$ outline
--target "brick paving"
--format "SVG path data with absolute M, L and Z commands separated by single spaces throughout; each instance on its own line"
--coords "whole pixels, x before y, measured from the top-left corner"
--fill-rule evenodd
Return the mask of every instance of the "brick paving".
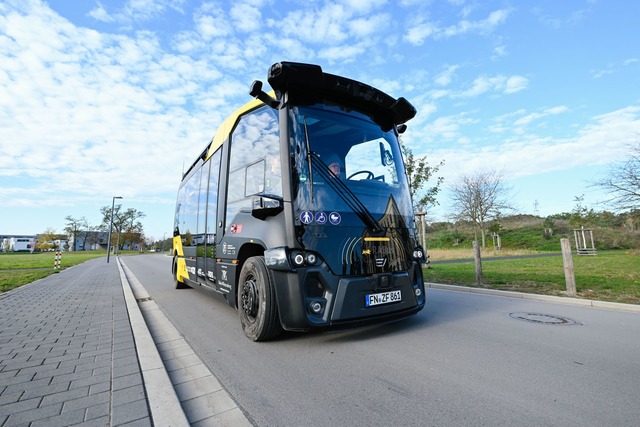
M 152 426 L 152 422 L 116 260 L 108 264 L 104 258 L 99 258 L 6 293 L 0 295 L 0 427 L 19 426 Z

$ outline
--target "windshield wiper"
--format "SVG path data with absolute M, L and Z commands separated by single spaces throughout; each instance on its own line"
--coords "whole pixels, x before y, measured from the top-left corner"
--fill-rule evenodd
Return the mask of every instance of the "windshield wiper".
M 383 229 L 371 213 L 353 192 L 349 189 L 347 185 L 330 170 L 328 165 L 321 160 L 317 153 L 308 151 L 308 158 L 311 157 L 311 163 L 317 167 L 316 171 L 322 178 L 336 193 L 353 211 L 373 233 L 381 233 Z
M 311 200 L 314 200 L 313 182 L 312 159 L 312 153 L 310 148 L 310 144 L 308 132 L 307 119 L 304 115 L 304 129 L 306 148 L 307 155 L 306 156 L 309 172 L 309 184 Z

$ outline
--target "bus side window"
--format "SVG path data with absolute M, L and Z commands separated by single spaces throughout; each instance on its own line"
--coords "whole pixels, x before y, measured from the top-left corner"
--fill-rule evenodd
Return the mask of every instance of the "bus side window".
M 264 190 L 265 162 L 261 160 L 245 168 L 246 169 L 245 188 L 245 192 L 244 196 L 246 197 L 263 192 Z
M 250 209 L 252 205 L 252 195 L 259 193 L 268 193 L 272 195 L 282 196 L 282 191 L 280 175 L 281 168 L 274 164 L 274 159 L 280 160 L 279 141 L 279 128 L 277 111 L 265 106 L 247 114 L 241 117 L 230 139 L 231 145 L 227 198 L 226 220 L 227 224 L 232 223 L 235 216 L 240 209 Z
M 184 197 L 182 206 L 180 230 L 183 240 L 183 244 L 186 246 L 192 246 L 196 244 L 197 235 L 198 209 L 201 172 L 202 168 L 197 168 L 196 172 L 192 175 L 184 185 L 182 190 L 184 190 Z

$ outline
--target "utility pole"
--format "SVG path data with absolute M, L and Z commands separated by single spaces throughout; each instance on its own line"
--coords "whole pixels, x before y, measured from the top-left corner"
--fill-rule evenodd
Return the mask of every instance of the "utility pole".
M 112 199 L 112 206 L 110 220 L 110 226 L 108 238 L 107 257 L 107 263 L 109 263 L 111 246 L 111 240 L 113 224 L 114 207 L 115 203 L 115 199 L 122 199 L 122 197 L 120 196 L 114 196 Z

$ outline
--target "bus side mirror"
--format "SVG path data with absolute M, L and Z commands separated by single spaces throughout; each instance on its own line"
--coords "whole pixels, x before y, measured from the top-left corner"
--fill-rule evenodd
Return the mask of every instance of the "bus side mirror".
M 251 213 L 253 217 L 263 220 L 270 216 L 274 216 L 278 214 L 283 211 L 283 207 L 282 200 L 274 196 L 253 196 L 252 205 L 252 209 Z
M 263 85 L 261 81 L 255 80 L 251 86 L 249 93 L 252 97 L 257 98 L 265 104 L 275 109 L 278 107 L 279 103 L 276 99 L 274 99 L 261 89 Z

